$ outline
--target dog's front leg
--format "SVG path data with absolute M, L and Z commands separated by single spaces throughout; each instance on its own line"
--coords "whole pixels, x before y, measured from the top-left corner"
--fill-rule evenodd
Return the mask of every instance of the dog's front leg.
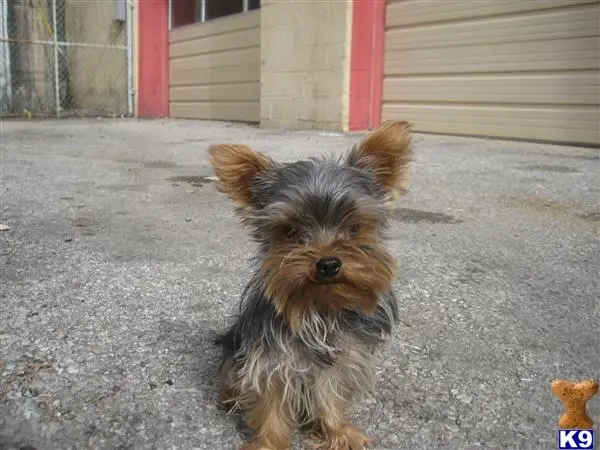
M 283 404 L 283 385 L 280 383 L 273 383 L 268 390 L 263 391 L 261 395 L 255 394 L 251 403 L 246 411 L 245 418 L 248 425 L 255 431 L 256 439 L 254 443 L 249 443 L 243 446 L 241 450 L 286 450 L 290 448 L 292 436 L 295 424 L 295 419 L 292 415 L 290 408 Z
M 374 438 L 364 435 L 357 427 L 348 423 L 343 423 L 342 425 L 338 425 L 334 428 L 323 428 L 321 431 L 321 439 L 323 439 L 322 450 L 361 450 L 374 448 L 375 441 Z
M 313 434 L 321 441 L 321 450 L 363 450 L 366 448 L 373 448 L 375 440 L 363 434 L 357 427 L 346 422 L 345 417 L 345 411 L 349 403 L 340 398 L 334 398 L 332 394 L 331 401 L 326 407 L 322 409 Z

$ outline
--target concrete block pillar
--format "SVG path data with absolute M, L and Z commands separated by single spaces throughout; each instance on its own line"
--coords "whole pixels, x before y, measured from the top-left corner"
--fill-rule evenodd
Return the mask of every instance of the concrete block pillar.
M 283 127 L 293 129 L 318 129 L 340 131 L 348 131 L 348 117 L 352 23 L 352 0 L 342 1 L 310 1 L 262 0 L 261 5 L 261 127 Z

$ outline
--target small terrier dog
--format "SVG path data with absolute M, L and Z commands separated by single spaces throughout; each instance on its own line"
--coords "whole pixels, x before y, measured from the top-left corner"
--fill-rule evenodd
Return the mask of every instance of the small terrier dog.
M 259 247 L 257 269 L 242 295 L 239 317 L 227 333 L 216 340 L 224 349 L 220 372 L 220 402 L 229 409 L 243 412 L 246 423 L 255 431 L 255 441 L 244 445 L 243 450 L 289 450 L 294 430 L 298 425 L 311 432 L 324 450 L 360 450 L 372 447 L 373 440 L 347 422 L 346 411 L 361 395 L 372 393 L 375 367 L 374 349 L 390 334 L 399 312 L 391 287 L 397 271 L 396 262 L 381 242 L 388 224 L 390 202 L 405 190 L 410 180 L 411 132 L 408 122 L 389 122 L 372 131 L 343 158 L 330 157 L 281 164 L 243 145 L 213 145 L 208 152 L 216 174 L 218 190 L 228 195 L 237 206 L 237 211 Z

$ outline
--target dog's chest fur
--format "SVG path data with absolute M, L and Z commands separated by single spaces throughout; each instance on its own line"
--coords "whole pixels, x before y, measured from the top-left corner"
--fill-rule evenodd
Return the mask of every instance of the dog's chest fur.
M 280 385 L 283 391 L 283 401 L 286 407 L 290 409 L 296 417 L 302 417 L 308 421 L 314 420 L 323 409 L 328 410 L 331 402 L 348 401 L 370 395 L 373 387 L 375 361 L 373 354 L 374 349 L 350 336 L 337 335 L 339 331 L 329 330 L 334 336 L 330 338 L 324 334 L 317 341 L 317 336 L 311 335 L 312 339 L 306 342 L 301 334 L 292 336 L 276 351 L 265 352 L 265 348 L 259 344 L 251 351 L 240 371 L 242 386 L 260 392 L 273 385 Z
M 332 402 L 352 401 L 358 397 L 370 395 L 373 387 L 375 362 L 374 350 L 390 331 L 397 316 L 397 308 L 394 296 L 390 293 L 380 299 L 378 308 L 374 316 L 348 310 L 334 319 L 311 314 L 304 317 L 300 327 L 293 331 L 274 307 L 271 301 L 250 285 L 246 291 L 238 320 L 223 340 L 231 363 L 231 380 L 242 395 L 238 402 L 252 401 L 251 397 L 263 395 L 275 386 L 281 386 L 284 404 L 297 416 L 310 420 L 318 415 L 320 410 L 328 408 Z

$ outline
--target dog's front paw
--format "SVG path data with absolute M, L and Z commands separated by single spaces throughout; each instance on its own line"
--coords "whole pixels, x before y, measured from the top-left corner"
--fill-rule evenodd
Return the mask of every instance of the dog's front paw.
M 373 449 L 375 445 L 375 438 L 367 436 L 362 433 L 359 428 L 349 424 L 345 426 L 348 443 L 348 450 L 354 450 Z
M 266 449 L 258 447 L 256 444 L 249 442 L 241 446 L 240 450 L 266 450 Z
M 350 424 L 346 424 L 334 433 L 329 434 L 327 438 L 323 442 L 321 449 L 324 450 L 356 450 L 373 449 L 375 444 L 375 439 L 365 435 L 355 426 Z
M 274 448 L 268 447 L 260 446 L 256 443 L 248 442 L 241 447 L 240 450 L 279 450 Z
M 259 450 L 257 446 L 253 443 L 246 443 L 239 449 L 242 450 Z

